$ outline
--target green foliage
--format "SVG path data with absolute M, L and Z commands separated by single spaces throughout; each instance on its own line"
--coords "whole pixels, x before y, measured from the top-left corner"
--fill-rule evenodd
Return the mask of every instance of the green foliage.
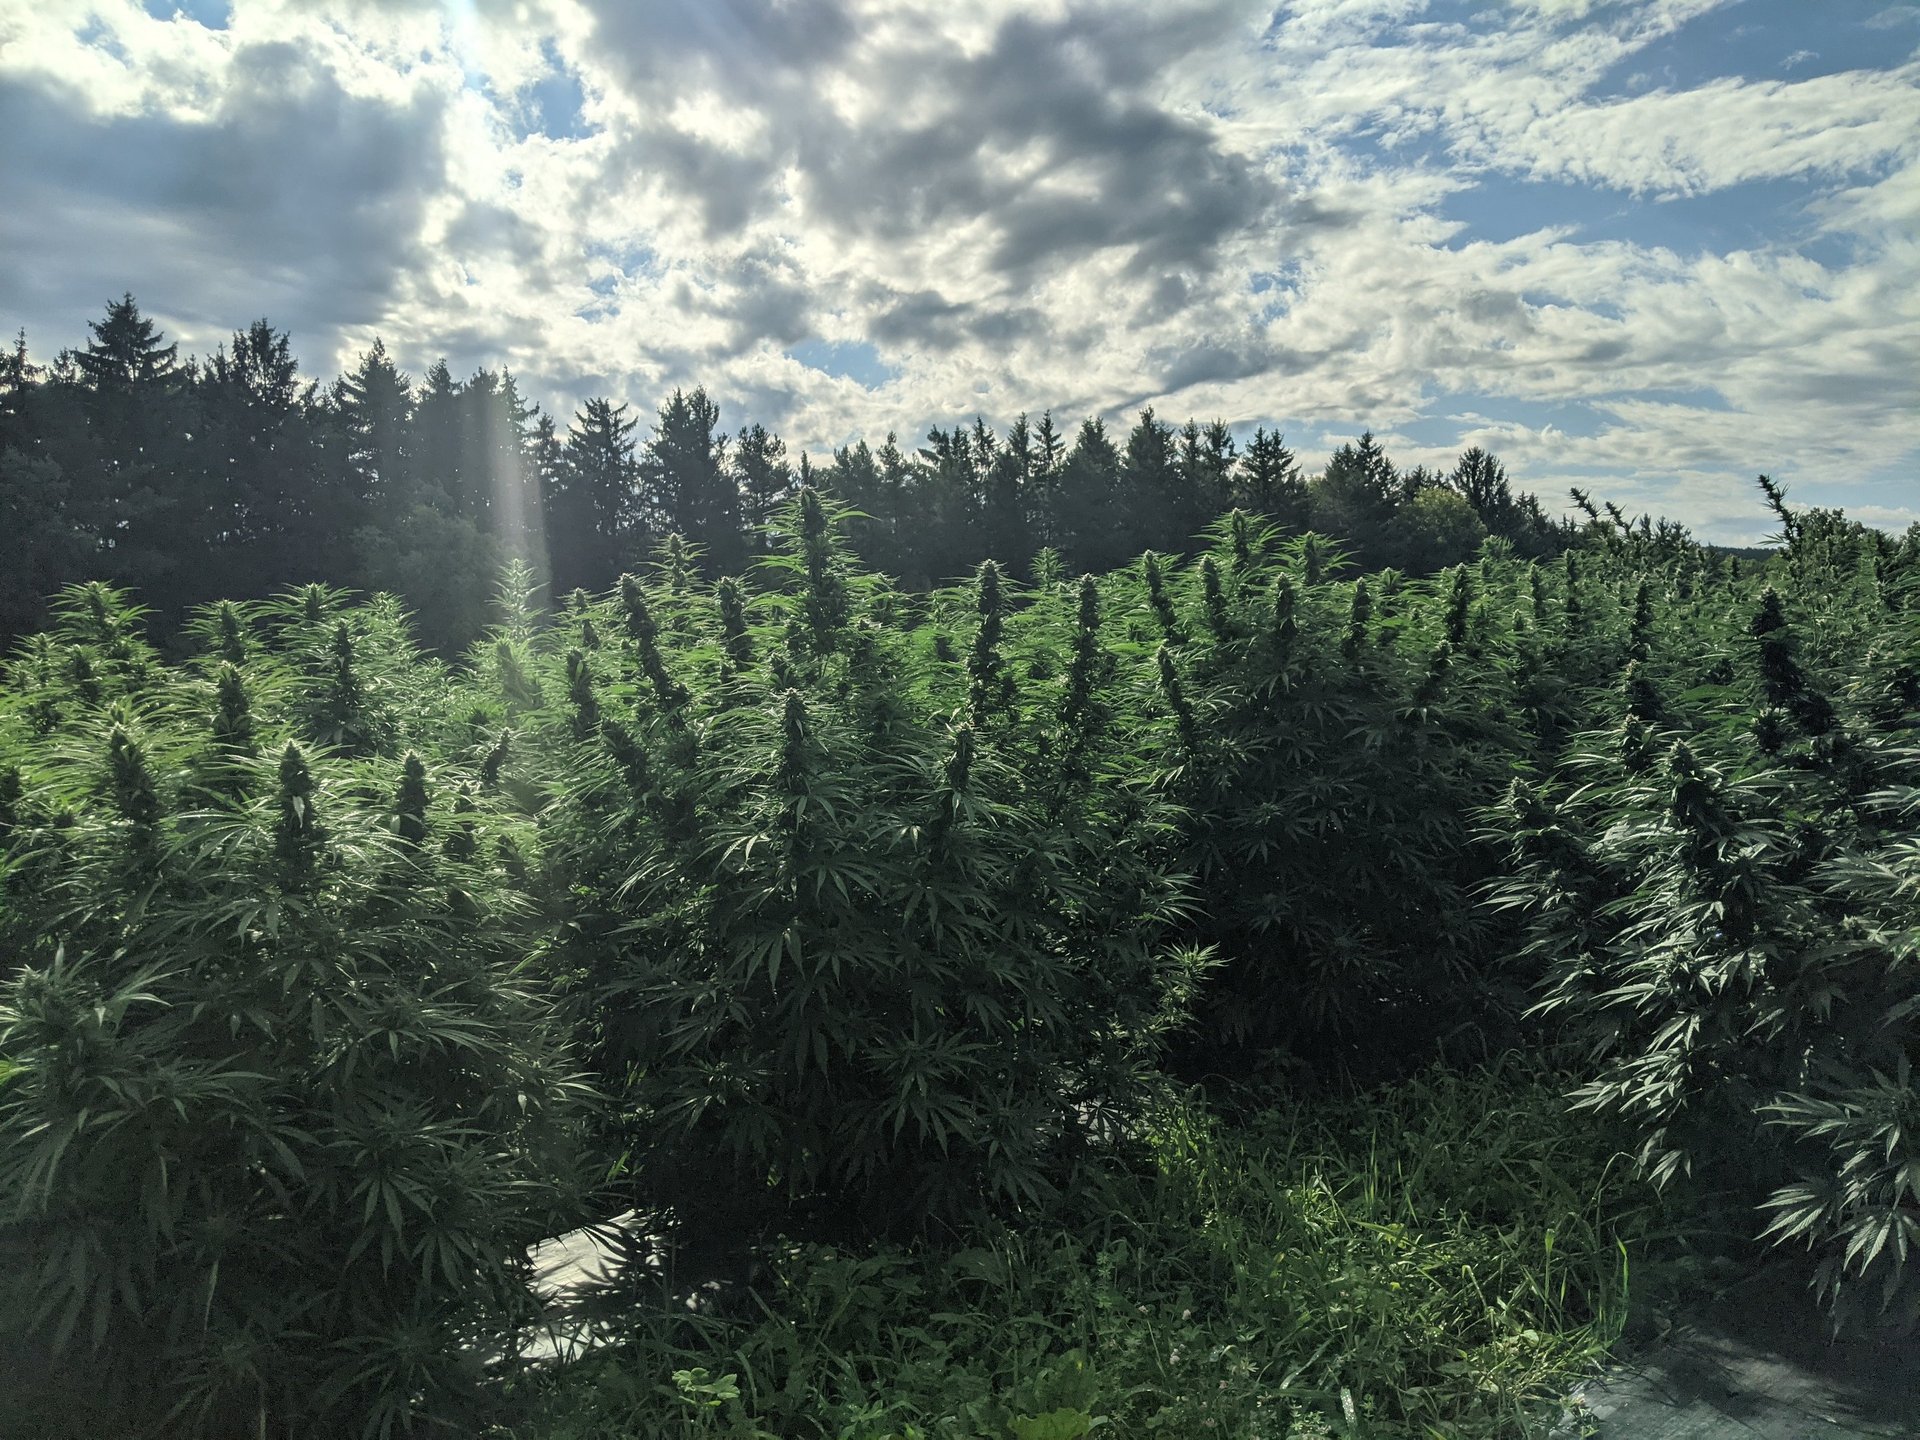
M 630 643 L 593 666 L 576 650 L 565 659 L 572 709 L 544 720 L 549 735 L 568 739 L 543 828 L 554 903 L 566 917 L 553 956 L 603 1080 L 622 1100 L 616 1146 L 632 1155 L 641 1194 L 676 1204 L 686 1223 L 743 1223 L 756 1213 L 865 1215 L 861 1227 L 911 1227 L 927 1217 L 1035 1203 L 1071 1172 L 1101 1116 L 1129 1104 L 1195 969 L 1163 936 L 1183 887 L 1159 853 L 1162 824 L 1148 795 L 1095 804 L 1092 777 L 1107 748 L 1092 712 L 1106 676 L 1095 655 L 1082 653 L 1073 703 L 1033 707 L 1017 695 L 1000 574 L 984 565 L 969 605 L 978 619 L 960 695 L 909 662 L 920 640 L 886 626 L 887 593 L 838 554 L 823 503 L 805 491 L 787 514 L 794 547 L 767 562 L 785 588 L 762 597 L 766 633 L 756 635 L 738 582 L 695 597 L 677 634 L 649 618 L 667 602 L 665 585 L 627 577 L 619 593 Z M 1023 773 L 1021 761 L 1044 741 L 1069 766 Z M 774 663 L 749 669 L 742 658 L 765 650 Z
M 1516 785 L 1505 807 L 1488 813 L 1487 839 L 1509 846 L 1511 875 L 1494 889 L 1494 902 L 1528 917 L 1525 950 L 1545 977 L 1541 1014 L 1557 1022 L 1594 1077 L 1579 1091 L 1582 1105 L 1632 1125 L 1647 1173 L 1762 1207 L 1768 1239 L 1807 1244 L 1817 1257 L 1817 1282 L 1840 1318 L 1886 1313 L 1909 1325 L 1920 1318 L 1920 1129 L 1914 1122 L 1912 1020 L 1920 1001 L 1913 918 L 1920 877 L 1914 845 L 1920 711 L 1902 689 L 1838 685 L 1804 663 L 1801 633 L 1844 618 L 1854 599 L 1843 588 L 1806 584 L 1797 613 L 1772 584 L 1727 597 L 1668 565 L 1663 580 L 1692 594 L 1669 609 L 1684 624 L 1659 624 L 1644 553 L 1631 607 L 1617 725 L 1576 735 L 1558 775 L 1544 790 Z M 1878 654 L 1913 657 L 1920 638 L 1911 612 L 1877 608 L 1867 629 Z M 1791 582 L 1807 565 L 1794 543 L 1780 569 Z
M 1399 507 L 1386 527 L 1381 547 L 1394 565 L 1417 574 L 1431 574 L 1475 552 L 1489 532 L 1467 500 L 1450 490 L 1435 486 L 1421 489 L 1409 502 Z
M 780 1248 L 746 1316 L 638 1314 L 627 1348 L 597 1357 L 534 1393 L 532 1417 L 495 1433 L 500 1440 L 610 1440 L 640 1435 L 813 1436 L 852 1440 L 992 1440 L 1081 1435 L 1370 1436 L 1439 1433 L 1462 1437 L 1536 1434 L 1561 1386 L 1613 1340 L 1623 1319 L 1626 1255 L 1650 1220 L 1646 1194 L 1544 1086 L 1508 1069 L 1465 1077 L 1428 1077 L 1350 1104 L 1256 1114 L 1240 1127 L 1221 1126 L 1188 1101 L 1164 1100 L 1136 1133 L 1142 1163 L 1092 1184 L 1030 1226 L 985 1228 L 957 1249 L 856 1253 L 812 1244 Z
M 56 1384 L 94 1372 L 129 1428 L 165 1423 L 194 1433 L 284 1433 L 297 1421 L 342 1433 L 395 1434 L 454 1403 L 474 1380 L 460 1343 L 520 1302 L 516 1254 L 562 1215 L 580 1090 L 540 999 L 517 972 L 529 918 L 525 904 L 470 847 L 427 843 L 498 823 L 479 808 L 451 822 L 444 797 L 465 778 L 458 764 L 354 758 L 298 739 L 316 715 L 333 717 L 354 749 L 369 738 L 343 718 L 385 713 L 359 680 L 420 662 L 410 649 L 380 653 L 343 617 L 315 656 L 302 603 L 280 629 L 288 648 L 217 661 L 217 681 L 151 664 L 117 595 L 91 590 L 67 597 L 62 633 L 108 662 L 86 678 L 55 679 L 52 697 L 12 683 L 1 719 L 13 785 L 0 924 L 10 974 L 0 991 L 0 1047 L 11 1073 L 0 1093 L 0 1305 L 10 1346 L 29 1345 Z M 31 719 L 38 705 L 70 719 L 48 734 Z
M 1383 573 L 1375 583 L 1327 584 L 1324 574 L 1338 558 L 1318 536 L 1280 542 L 1265 534 L 1257 556 L 1228 520 L 1211 532 L 1218 548 L 1174 583 L 1150 565 L 1144 598 L 1129 597 L 1171 641 L 1156 653 L 1161 736 L 1156 785 L 1179 806 L 1183 853 L 1203 897 L 1186 935 L 1225 963 L 1201 999 L 1202 1028 L 1182 1045 L 1181 1066 L 1197 1073 L 1243 1073 L 1273 1064 L 1378 1075 L 1456 1027 L 1478 1038 L 1498 1034 L 1519 1003 L 1494 965 L 1497 934 L 1477 911 L 1471 893 L 1495 862 L 1471 837 L 1468 811 L 1495 798 L 1515 756 L 1531 751 L 1505 664 L 1505 635 L 1470 637 L 1498 660 L 1463 671 L 1433 659 L 1437 624 L 1469 643 L 1465 571 L 1439 587 Z M 1518 583 L 1512 562 L 1496 568 L 1501 586 Z
M 1150 548 L 1172 557 L 1194 554 L 1200 532 L 1235 504 L 1292 534 L 1314 527 L 1339 537 L 1366 561 L 1424 575 L 1469 558 L 1491 536 L 1530 558 L 1553 556 L 1578 537 L 1530 495 L 1514 493 L 1500 460 L 1474 447 L 1445 475 L 1396 468 L 1370 432 L 1340 448 L 1311 480 L 1281 436 L 1258 428 L 1242 452 L 1223 418 L 1173 425 L 1145 409 L 1122 437 L 1088 416 L 1070 446 L 1049 413 L 1018 416 L 999 434 L 982 419 L 928 430 L 924 446 L 856 440 L 820 470 L 757 422 L 725 435 L 718 404 L 698 385 L 663 396 L 647 431 L 629 405 L 587 396 L 569 418 L 526 404 L 510 371 L 483 368 L 460 380 L 441 359 L 418 380 L 399 370 L 379 339 L 328 385 L 304 381 L 288 335 L 259 319 L 202 358 L 183 358 L 128 294 L 51 366 L 32 363 L 23 333 L 0 362 L 0 648 L 44 623 L 48 595 L 86 579 L 139 588 L 165 638 L 200 605 L 223 597 L 258 601 L 294 583 L 350 584 L 403 595 L 424 644 L 442 656 L 460 655 L 487 626 L 491 579 L 502 564 L 532 564 L 544 592 L 604 591 L 668 535 L 682 536 L 684 565 L 705 575 L 738 574 L 772 548 L 792 496 L 809 488 L 854 511 L 845 532 L 859 558 L 921 592 L 994 560 L 1009 578 L 1038 579 L 1051 569 L 1109 571 Z M 1839 516 L 1801 527 L 1833 557 L 1865 562 L 1859 539 Z
M 749 573 L 709 578 L 702 549 L 629 515 L 617 567 L 544 614 L 534 570 L 514 564 L 458 665 L 422 655 L 400 603 L 318 585 L 192 611 L 165 664 L 121 591 L 75 586 L 8 662 L 0 729 L 0 1328 L 55 1401 L 98 1368 L 102 1413 L 31 1417 L 41 1428 L 281 1432 L 299 1414 L 342 1434 L 468 1424 L 476 1345 L 526 1311 L 522 1245 L 558 1226 L 579 1172 L 685 1245 L 761 1253 L 760 1319 L 647 1307 L 633 1375 L 609 1361 L 559 1406 L 592 1433 L 935 1435 L 1512 1433 L 1617 1314 L 1610 1220 L 1639 1193 L 1606 1167 L 1616 1138 L 1683 1205 L 1745 1206 L 1769 1239 L 1804 1246 L 1837 1314 L 1914 1312 L 1916 897 L 1920 892 L 1920 552 L 1784 506 L 1782 554 L 1736 564 L 1668 528 L 1592 505 L 1578 546 L 1552 565 L 1490 456 L 1445 477 L 1396 471 L 1369 440 L 1312 486 L 1263 438 L 1260 461 L 1294 518 L 1224 515 L 1191 560 L 1171 552 L 1075 581 L 1058 555 L 910 595 L 848 553 L 842 534 L 901 537 L 803 484 L 765 523 Z M 1135 488 L 1168 516 L 1232 485 L 1227 435 L 1144 418 L 1122 452 L 1088 428 L 1059 482 Z M 1356 572 L 1349 550 L 1300 526 L 1330 493 L 1390 539 L 1384 504 L 1475 515 L 1490 537 L 1446 568 Z M 986 487 L 1005 534 L 1022 524 L 1009 498 L 1059 445 L 1044 425 L 1005 445 L 980 425 L 943 434 L 930 464 Z M 1574 1123 L 1518 1078 L 1430 1080 L 1353 1105 L 1354 1088 L 1515 1047 L 1554 1054 L 1583 1110 Z M 1225 1111 L 1296 1107 L 1235 1126 L 1164 1098 L 1167 1074 L 1206 1080 Z M 686 398 L 691 445 L 672 472 L 708 485 L 719 442 Z M 868 455 L 879 500 L 909 463 Z M 585 1104 L 572 1054 L 606 1102 Z

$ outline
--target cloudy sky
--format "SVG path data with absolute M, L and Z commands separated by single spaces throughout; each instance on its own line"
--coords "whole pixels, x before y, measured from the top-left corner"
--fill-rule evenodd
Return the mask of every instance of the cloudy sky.
M 1496 449 L 1523 484 L 1558 502 L 1570 482 L 1731 541 L 1764 534 L 1751 477 L 1772 472 L 1796 496 L 1897 528 L 1920 519 L 1920 2 L 1903 0 L 1345 0 L 1058 3 L 1054 0 L 232 0 L 0 0 L 0 322 L 46 359 L 127 288 L 187 349 L 204 351 L 259 314 L 290 331 L 306 369 L 329 378 L 378 334 L 415 374 L 443 354 L 458 373 L 505 364 L 551 410 L 606 393 L 649 412 L 674 385 L 705 384 L 730 428 L 756 418 L 820 455 L 855 436 L 1052 408 L 1063 423 L 1136 411 L 1277 425 L 1310 460 L 1369 425 L 1401 462 L 1444 462 L 1467 443 Z

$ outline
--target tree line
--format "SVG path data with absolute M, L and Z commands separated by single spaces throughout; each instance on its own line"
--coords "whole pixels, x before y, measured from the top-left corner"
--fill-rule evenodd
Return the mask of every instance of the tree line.
M 932 430 L 919 448 L 856 441 L 821 466 L 757 422 L 728 435 L 705 389 L 674 390 L 643 434 L 641 415 L 607 398 L 588 399 L 565 426 L 523 397 L 512 373 L 482 368 L 462 381 L 440 360 L 416 383 L 378 341 L 330 384 L 302 377 L 288 334 L 259 319 L 204 358 L 183 357 L 129 294 L 109 304 L 83 345 L 36 365 L 22 333 L 0 367 L 0 642 L 44 623 L 49 598 L 67 584 L 96 579 L 135 590 L 164 635 L 193 606 L 218 598 L 261 598 L 299 582 L 402 594 L 429 646 L 456 653 L 487 626 L 494 578 L 508 560 L 529 562 L 554 596 L 603 589 L 669 532 L 683 537 L 707 575 L 735 573 L 764 554 L 778 509 L 806 486 L 852 508 L 846 539 L 861 560 L 919 590 L 952 580 L 990 557 L 1023 578 L 1046 550 L 1074 573 L 1110 569 L 1147 550 L 1193 554 L 1204 527 L 1234 507 L 1269 517 L 1289 533 L 1313 529 L 1344 536 L 1362 562 L 1425 575 L 1471 555 L 1488 535 L 1505 537 L 1522 556 L 1545 557 L 1564 549 L 1573 531 L 1512 485 L 1497 457 L 1469 448 L 1449 472 L 1397 467 L 1370 433 L 1342 446 L 1312 475 L 1279 433 L 1261 427 L 1241 446 L 1223 422 L 1171 424 L 1146 408 L 1123 436 L 1091 417 L 1068 435 L 1048 412 L 998 432 L 983 420 Z

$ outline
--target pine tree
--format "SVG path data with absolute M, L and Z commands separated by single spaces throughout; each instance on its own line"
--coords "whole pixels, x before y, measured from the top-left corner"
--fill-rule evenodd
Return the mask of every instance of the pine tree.
M 1515 501 L 1505 469 L 1497 457 L 1475 445 L 1463 452 L 1444 483 L 1466 500 L 1489 532 L 1514 538 L 1519 518 Z
M 465 469 L 465 424 L 464 386 L 454 379 L 445 358 L 440 358 L 428 368 L 413 408 L 412 469 L 407 503 L 423 503 L 447 514 L 473 519 L 482 500 L 483 485 Z
M 175 379 L 179 373 L 177 344 L 164 344 L 157 326 L 142 314 L 130 292 L 119 301 L 109 302 L 105 319 L 88 323 L 93 338 L 72 357 L 84 384 L 97 395 L 114 395 Z
M 508 371 L 496 373 L 481 369 L 469 379 L 462 391 L 460 471 L 469 496 L 464 511 L 481 521 L 481 528 L 497 542 L 503 553 L 521 562 L 544 561 L 544 524 L 538 480 L 534 472 L 533 442 L 537 432 L 535 410 L 522 400 L 515 377 Z
M 557 599 L 562 592 L 555 582 L 555 539 L 548 531 L 549 519 L 566 483 L 565 448 L 552 416 L 535 409 L 527 441 L 526 486 L 529 509 L 526 523 L 531 531 L 537 531 L 538 541 L 528 543 L 529 554 L 524 557 L 540 583 L 543 597 Z
M 996 439 L 981 425 L 974 435 L 956 425 L 950 430 L 930 427 L 927 445 L 918 450 L 919 474 L 916 490 L 925 502 L 918 524 L 919 538 L 914 550 L 929 579 L 937 583 L 974 566 L 982 556 L 982 514 L 985 502 L 985 481 L 981 466 L 998 448 Z
M 1309 523 L 1308 488 L 1293 452 L 1285 446 L 1282 435 L 1258 426 L 1239 462 L 1233 490 L 1235 504 L 1255 514 L 1271 518 L 1289 532 L 1304 530 Z
M 676 389 L 661 409 L 641 464 L 641 509 L 647 528 L 655 533 L 679 533 L 698 551 L 710 572 L 729 573 L 737 570 L 744 556 L 740 489 L 725 462 L 726 439 L 716 434 L 719 410 L 701 387 L 689 393 Z
M 377 512 L 392 513 L 406 501 L 411 480 L 413 399 L 411 380 L 392 363 L 381 340 L 376 338 L 371 349 L 360 356 L 355 368 L 336 382 L 329 397 L 347 438 L 347 463 L 354 477 L 353 491 L 359 503 Z
M 612 583 L 627 558 L 643 549 L 646 535 L 639 488 L 640 472 L 632 436 L 638 422 L 627 417 L 627 407 L 599 398 L 587 400 L 568 429 L 556 482 L 546 494 L 546 532 L 556 590 L 603 589 Z
M 1181 549 L 1190 549 L 1204 528 L 1232 505 L 1231 478 L 1235 462 L 1235 444 L 1225 423 L 1216 419 L 1203 428 L 1191 417 L 1179 433 L 1177 467 L 1178 478 L 1171 511 L 1171 524 L 1181 536 Z
M 25 329 L 18 330 L 12 349 L 0 353 L 0 450 L 29 444 L 29 405 L 45 374 L 45 367 L 32 363 L 28 350 Z
M 732 448 L 732 464 L 735 484 L 740 496 L 741 521 L 757 554 L 765 552 L 768 540 L 762 533 L 792 494 L 794 483 L 793 467 L 787 462 L 785 442 L 756 422 L 739 430 Z
M 1330 460 L 1322 476 L 1309 488 L 1314 526 L 1351 542 L 1365 555 L 1380 549 L 1388 522 L 1393 516 L 1398 481 L 1395 469 L 1369 430 L 1354 444 L 1343 445 Z
M 67 508 L 81 531 L 103 542 L 88 562 L 103 579 L 139 589 L 148 601 L 175 614 L 192 600 L 201 599 L 211 532 L 207 519 L 212 508 L 191 475 L 186 439 L 197 427 L 188 371 L 177 362 L 177 344 L 167 343 L 129 294 L 109 305 L 104 320 L 89 323 L 93 335 L 85 347 L 62 357 L 71 362 L 82 425 L 58 436 L 51 453 L 68 483 Z
M 1084 571 L 1105 571 L 1124 563 L 1132 555 L 1121 491 L 1121 459 L 1101 420 L 1089 418 L 1082 422 L 1073 444 L 1061 464 L 1052 489 L 1053 506 L 1046 529 L 1074 566 Z
M 1174 427 L 1156 419 L 1151 407 L 1143 410 L 1127 437 L 1119 477 L 1126 554 L 1135 554 L 1149 548 L 1168 553 L 1184 553 L 1191 537 L 1179 532 L 1189 512 L 1181 493 L 1182 479 L 1177 459 Z
M 301 380 L 288 336 L 261 318 L 220 347 L 200 375 L 202 424 L 195 447 L 215 511 L 210 518 L 212 558 L 225 594 L 241 598 L 264 597 L 293 580 L 345 581 L 353 572 L 350 539 L 368 520 L 363 491 L 338 448 L 327 445 L 315 383 Z
M 987 556 L 1012 571 L 1024 573 L 1029 567 L 1034 546 L 1029 502 L 1035 483 L 1036 459 L 1031 428 L 1024 413 L 1019 416 L 1003 441 L 989 450 L 983 467 L 984 479 L 980 537 Z

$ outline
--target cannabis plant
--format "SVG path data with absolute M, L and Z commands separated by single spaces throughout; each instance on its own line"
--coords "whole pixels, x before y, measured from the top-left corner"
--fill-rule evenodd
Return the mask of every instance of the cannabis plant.
M 311 646 L 290 661 L 299 678 L 271 704 L 252 694 L 253 644 L 232 614 L 211 684 L 202 665 L 163 671 L 139 648 L 116 596 L 108 596 L 102 665 L 44 695 L 11 687 L 0 718 L 8 780 L 0 1047 L 12 1072 L 0 1092 L 0 1316 L 57 1379 L 111 1394 L 122 1426 L 223 1434 L 400 1434 L 448 1413 L 473 1378 L 462 1347 L 524 1307 L 520 1248 L 562 1219 L 579 1084 L 521 968 L 527 911 L 487 855 L 491 813 L 471 771 L 415 756 L 359 759 L 302 738 L 316 715 L 343 717 L 342 750 L 370 749 L 374 732 L 343 724 L 346 715 L 378 715 L 373 686 L 356 683 L 361 638 L 385 619 L 347 614 L 321 596 Z M 48 702 L 61 722 L 48 732 L 30 716 Z
M 622 1105 L 608 1143 L 626 1155 L 636 1190 L 694 1225 L 764 1221 L 887 1230 L 1032 1203 L 1066 1176 L 1107 1112 L 1128 1105 L 1174 1014 L 1193 962 L 1162 942 L 1182 887 L 1166 867 L 1143 794 L 1105 814 L 1086 794 L 1110 748 L 1097 715 L 1107 667 L 1085 654 L 1060 708 L 1023 703 L 1011 654 L 1007 589 L 996 567 L 984 566 L 951 622 L 968 636 L 966 660 L 940 661 L 921 635 L 900 632 L 888 593 L 841 556 L 830 510 L 806 492 L 782 526 L 790 547 L 762 567 L 768 589 L 691 581 L 682 634 L 651 623 L 667 599 L 663 580 L 627 577 L 613 597 L 627 640 L 565 658 L 567 697 L 542 732 L 562 748 L 564 775 L 544 822 L 547 884 L 563 918 L 546 962 L 568 987 L 579 1035 Z M 1040 744 L 1039 724 L 1070 763 L 1044 775 L 1024 763 Z
M 1270 1066 L 1365 1074 L 1392 1068 L 1451 1028 L 1483 1035 L 1513 1006 L 1495 994 L 1488 926 L 1470 892 L 1493 863 L 1469 832 L 1467 811 L 1497 793 L 1508 752 L 1523 742 L 1505 717 L 1507 680 L 1497 667 L 1455 664 L 1449 636 L 1484 650 L 1492 641 L 1469 630 L 1475 614 L 1464 570 L 1440 582 L 1446 605 L 1436 634 L 1431 610 L 1416 608 L 1431 589 L 1380 576 L 1381 600 L 1367 580 L 1329 581 L 1340 559 L 1318 536 L 1281 542 L 1230 518 L 1215 530 L 1216 549 L 1183 573 L 1146 568 L 1144 597 L 1129 597 L 1162 636 L 1142 709 L 1157 719 L 1158 789 L 1180 809 L 1185 862 L 1197 874 L 1202 901 L 1187 933 L 1222 959 L 1202 998 L 1202 1025 L 1184 1044 L 1182 1065 L 1197 1072 L 1244 1073 Z
M 1510 876 L 1493 890 L 1494 903 L 1526 915 L 1525 954 L 1540 968 L 1542 1016 L 1556 1022 L 1590 1074 L 1578 1103 L 1633 1127 L 1648 1174 L 1760 1208 L 1767 1239 L 1807 1244 L 1816 1256 L 1815 1280 L 1840 1319 L 1875 1313 L 1920 1320 L 1920 1131 L 1916 1131 L 1914 905 L 1920 882 L 1913 839 L 1920 757 L 1910 738 L 1920 711 L 1875 684 L 1844 694 L 1806 664 L 1802 630 L 1821 615 L 1792 611 L 1775 588 L 1734 593 L 1702 571 L 1694 585 L 1748 622 L 1701 628 L 1692 641 L 1701 684 L 1657 683 L 1682 668 L 1645 602 L 1631 606 L 1629 662 L 1612 700 L 1616 723 L 1580 735 L 1546 790 L 1518 786 L 1487 832 L 1510 846 Z M 1910 657 L 1920 651 L 1911 623 L 1897 615 L 1875 621 L 1880 653 Z M 1812 563 L 1790 555 L 1780 568 L 1789 577 Z M 1741 664 L 1723 658 L 1730 631 Z M 1836 584 L 1833 605 L 1856 603 Z

